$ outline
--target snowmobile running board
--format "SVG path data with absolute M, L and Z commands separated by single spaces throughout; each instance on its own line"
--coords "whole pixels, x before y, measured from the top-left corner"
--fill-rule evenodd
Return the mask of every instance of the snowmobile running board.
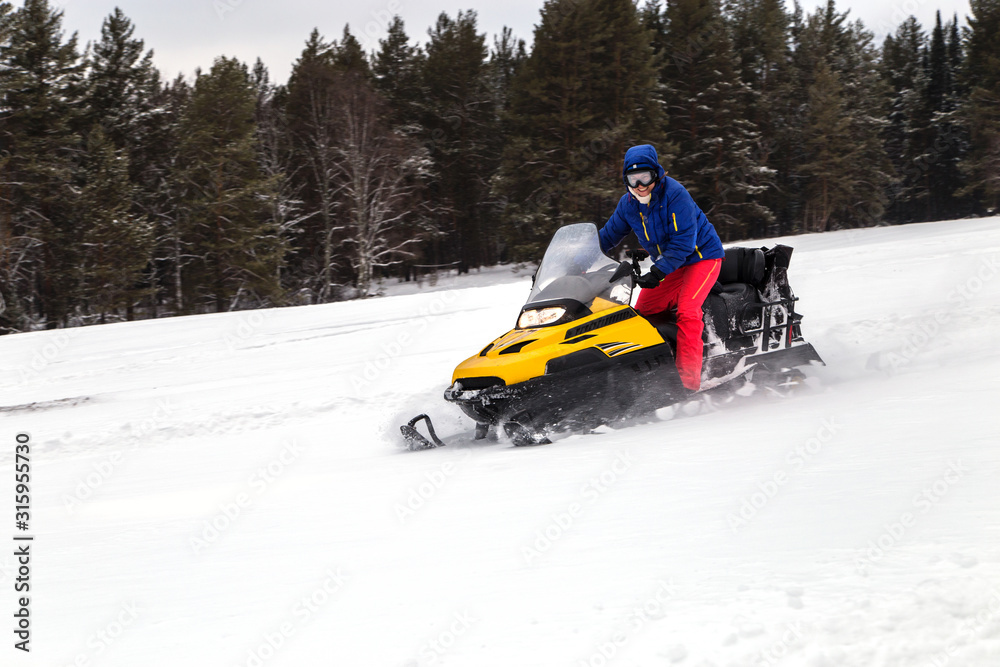
M 437 447 L 446 445 L 436 435 L 430 417 L 426 414 L 422 414 L 413 418 L 405 425 L 399 427 L 410 451 L 415 451 Z M 416 423 L 422 420 L 426 421 L 428 430 L 431 440 L 429 440 L 417 431 L 415 427 Z

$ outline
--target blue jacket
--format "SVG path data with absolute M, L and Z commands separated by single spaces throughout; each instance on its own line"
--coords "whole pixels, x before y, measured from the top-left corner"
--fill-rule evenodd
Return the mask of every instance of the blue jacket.
M 642 247 L 649 252 L 655 266 L 666 275 L 680 267 L 690 265 L 703 260 L 724 258 L 724 251 L 719 237 L 713 226 L 684 187 L 675 180 L 666 176 L 664 169 L 660 166 L 653 145 L 645 144 L 630 148 L 625 155 L 622 175 L 624 183 L 626 170 L 647 166 L 658 171 L 659 181 L 653 190 L 649 205 L 643 205 L 629 192 L 622 196 L 613 214 L 599 232 L 601 249 L 607 254 L 627 236 L 630 230 L 634 230 Z

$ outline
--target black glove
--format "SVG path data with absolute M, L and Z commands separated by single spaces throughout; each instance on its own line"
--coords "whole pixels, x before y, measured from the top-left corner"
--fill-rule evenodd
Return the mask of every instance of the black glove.
M 657 287 L 665 276 L 665 274 L 655 266 L 652 266 L 649 272 L 641 275 L 636 279 L 636 284 L 642 288 L 653 288 Z

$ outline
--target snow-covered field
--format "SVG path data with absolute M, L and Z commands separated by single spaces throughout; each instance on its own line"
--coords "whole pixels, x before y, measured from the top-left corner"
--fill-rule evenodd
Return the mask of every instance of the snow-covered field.
M 509 327 L 528 290 L 528 278 L 505 271 L 441 280 L 434 290 L 331 305 L 151 321 L 0 337 L 0 542 L 1 665 L 242 666 L 382 665 L 557 666 L 995 666 L 1000 656 L 1000 218 L 829 233 L 784 240 L 797 248 L 789 275 L 804 314 L 803 331 L 829 365 L 808 369 L 810 390 L 784 400 L 757 394 L 712 410 L 692 404 L 671 419 L 559 438 L 550 446 L 517 449 L 504 442 L 458 446 L 471 425 L 440 398 L 455 365 Z M 430 412 L 452 446 L 413 454 L 398 449 L 398 425 L 421 410 Z M 30 654 L 14 649 L 19 575 L 14 536 L 30 534 Z M 15 445 L 19 433 L 31 436 L 30 531 L 15 530 Z

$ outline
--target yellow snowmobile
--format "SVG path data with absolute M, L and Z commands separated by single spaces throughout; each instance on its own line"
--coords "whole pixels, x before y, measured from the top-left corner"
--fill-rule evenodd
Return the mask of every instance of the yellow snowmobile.
M 693 393 L 683 387 L 674 362 L 677 328 L 672 311 L 645 318 L 629 305 L 645 251 L 631 251 L 627 260 L 618 263 L 601 252 L 596 224 L 580 223 L 561 227 L 555 234 L 536 273 L 531 291 L 512 329 L 457 366 L 444 396 L 477 422 L 475 439 L 485 438 L 493 427 L 502 426 L 515 445 L 544 444 L 550 431 L 584 429 L 646 413 L 688 398 Z M 727 248 L 720 276 L 703 306 L 706 320 L 702 391 L 714 389 L 739 378 L 772 381 L 796 374 L 796 367 L 823 362 L 813 347 L 802 338 L 799 316 L 786 274 L 793 248 L 777 245 L 769 249 Z M 429 417 L 422 414 L 400 428 L 411 450 L 443 445 L 434 432 Z M 431 440 L 416 431 L 417 421 L 426 420 Z

